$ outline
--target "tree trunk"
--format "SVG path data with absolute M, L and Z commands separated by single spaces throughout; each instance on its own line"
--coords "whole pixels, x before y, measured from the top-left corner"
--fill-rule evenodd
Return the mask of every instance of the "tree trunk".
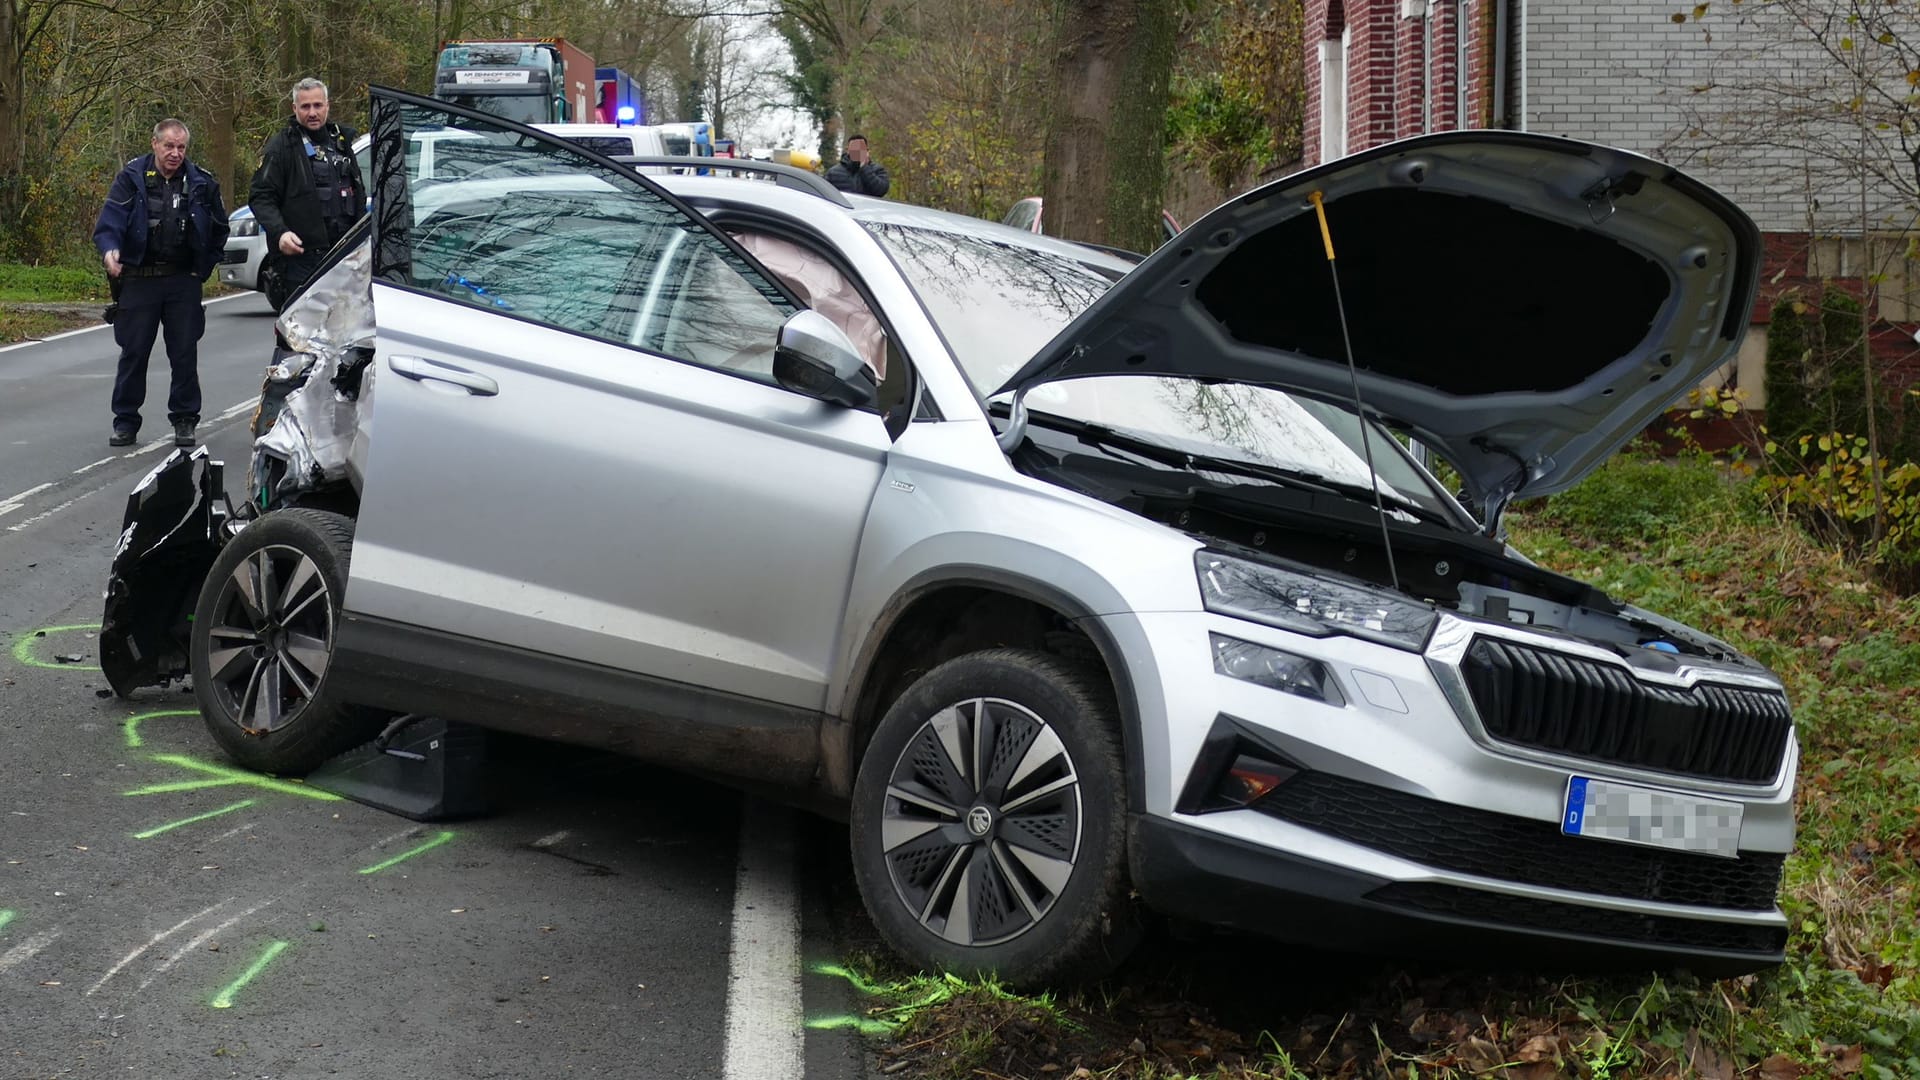
M 25 110 L 23 76 L 24 58 L 21 54 L 24 33 L 16 0 L 0 0 L 0 222 L 9 234 L 18 235 L 18 224 L 24 208 Z M 18 253 L 0 253 L 0 257 L 10 254 L 18 258 Z
M 1052 80 L 1057 94 L 1045 155 L 1043 190 L 1045 229 L 1051 235 L 1146 252 L 1160 242 L 1159 216 L 1166 178 L 1164 155 L 1165 119 L 1176 29 L 1173 6 L 1161 0 L 1060 0 Z

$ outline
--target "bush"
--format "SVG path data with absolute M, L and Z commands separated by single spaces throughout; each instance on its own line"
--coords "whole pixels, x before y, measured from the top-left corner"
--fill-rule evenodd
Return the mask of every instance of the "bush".
M 1623 546 L 1652 543 L 1703 518 L 1751 514 L 1751 505 L 1729 481 L 1723 469 L 1702 457 L 1695 455 L 1663 460 L 1644 449 L 1618 455 L 1571 490 L 1547 498 L 1537 516 L 1590 543 Z

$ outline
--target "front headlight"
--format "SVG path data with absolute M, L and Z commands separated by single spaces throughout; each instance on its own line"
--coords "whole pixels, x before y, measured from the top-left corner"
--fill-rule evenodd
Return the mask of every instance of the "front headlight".
M 248 237 L 260 234 L 260 225 L 258 219 L 252 216 L 230 223 L 230 235 L 234 237 Z
M 1399 595 L 1357 584 L 1332 579 L 1310 571 L 1289 569 L 1202 550 L 1195 555 L 1196 568 L 1206 610 L 1317 637 L 1339 634 L 1373 641 L 1411 652 L 1421 651 L 1439 618 L 1429 606 Z

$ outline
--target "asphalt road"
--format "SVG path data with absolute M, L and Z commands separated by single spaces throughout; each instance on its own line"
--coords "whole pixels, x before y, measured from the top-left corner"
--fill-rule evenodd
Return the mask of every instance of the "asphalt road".
M 466 1078 L 583 1076 L 831 1079 L 861 1074 L 863 1051 L 840 1021 L 859 1008 L 844 982 L 811 969 L 839 958 L 826 898 L 845 895 L 844 831 L 736 793 L 616 758 L 498 737 L 487 745 L 485 817 L 422 824 L 300 784 L 273 781 L 227 766 L 182 687 L 149 688 L 124 701 L 107 695 L 92 637 L 127 491 L 166 453 L 164 347 L 154 350 L 144 446 L 108 448 L 114 343 L 102 328 L 0 351 L 0 1079 L 81 1076 Z M 244 474 L 246 429 L 271 339 L 271 313 L 255 293 L 212 303 L 200 353 L 205 402 L 201 436 L 236 479 Z

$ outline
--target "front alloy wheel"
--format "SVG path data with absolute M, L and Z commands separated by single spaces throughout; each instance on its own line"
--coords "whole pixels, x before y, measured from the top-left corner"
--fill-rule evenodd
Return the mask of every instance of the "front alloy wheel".
M 862 758 L 853 793 L 849 829 L 856 880 L 876 927 L 894 949 L 913 963 L 1029 985 L 1103 975 L 1126 954 L 1139 932 L 1125 873 L 1126 784 L 1112 687 L 1104 673 L 1034 650 L 994 649 L 949 659 L 915 681 L 883 715 Z
M 300 774 L 378 733 L 377 717 L 339 701 L 329 677 L 341 597 L 345 587 L 353 531 L 351 518 L 311 509 L 287 509 L 265 515 L 245 526 L 218 555 L 201 590 L 193 626 L 190 652 L 195 690 L 210 734 L 235 761 L 254 770 Z
M 900 900 L 924 928 L 959 946 L 977 946 L 1001 943 L 1032 929 L 1052 909 L 1073 874 L 1082 820 L 1080 782 L 1071 756 L 1051 726 L 1024 706 L 1001 699 L 975 698 L 941 711 L 921 725 L 895 760 L 882 813 L 882 841 L 891 882 Z
M 209 628 L 209 667 L 213 692 L 246 733 L 257 734 L 277 730 L 311 701 L 329 661 L 333 631 L 331 595 L 313 559 L 293 547 L 274 545 L 254 551 L 229 573 L 219 588 L 214 625 Z

